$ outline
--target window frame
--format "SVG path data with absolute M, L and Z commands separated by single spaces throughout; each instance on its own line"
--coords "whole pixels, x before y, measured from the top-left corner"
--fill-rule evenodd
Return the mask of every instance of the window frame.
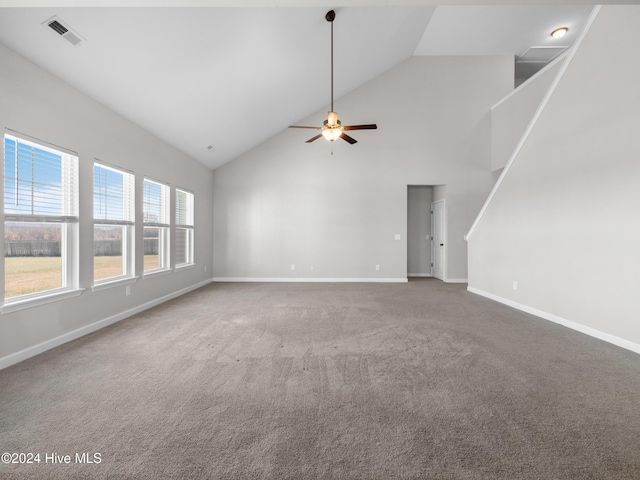
M 96 291 L 101 289 L 133 282 L 138 278 L 135 274 L 135 174 L 130 171 L 95 158 L 93 168 L 93 192 L 92 196 L 93 204 L 93 229 L 94 235 L 92 243 L 94 247 L 93 251 L 94 269 L 92 290 Z M 100 279 L 95 279 L 95 235 L 96 227 L 122 227 L 122 274 Z M 108 218 L 96 218 L 96 168 L 100 168 L 114 173 L 122 175 L 122 212 L 120 219 Z M 110 216 L 105 213 L 105 217 Z
M 176 268 L 183 268 L 195 265 L 195 194 L 191 191 L 180 187 L 176 187 L 175 192 L 175 232 L 177 236 L 179 230 L 184 230 L 186 234 L 185 251 L 186 262 L 178 263 L 177 256 L 177 248 L 178 242 L 176 238 L 175 255 Z M 185 222 L 180 222 L 180 216 L 181 212 L 178 200 L 178 192 L 185 194 L 186 198 L 184 213 Z
M 145 176 L 143 179 L 143 241 L 142 245 L 144 258 L 145 241 L 144 232 L 148 229 L 158 229 L 158 254 L 159 266 L 155 268 L 146 269 L 143 262 L 143 276 L 147 277 L 151 275 L 167 272 L 171 270 L 170 261 L 170 188 L 168 184 Z M 148 197 L 147 184 L 152 184 L 160 187 L 160 194 L 159 203 L 157 204 Z M 158 219 L 150 219 L 152 212 L 148 210 L 152 206 L 157 209 Z
M 6 128 L 3 137 L 2 176 L 2 192 L 3 204 L 2 209 L 3 251 L 6 247 L 6 226 L 11 223 L 30 224 L 54 224 L 61 225 L 60 239 L 61 275 L 61 286 L 31 293 L 6 297 L 6 255 L 3 253 L 3 265 L 5 273 L 2 280 L 2 304 L 0 310 L 3 314 L 80 295 L 85 289 L 79 287 L 79 157 L 77 152 Z M 39 164 L 34 161 L 31 165 L 32 175 L 29 188 L 31 192 L 31 213 L 20 212 L 8 213 L 5 188 L 7 180 L 7 143 L 9 139 L 15 142 L 15 157 L 17 161 L 21 145 L 60 157 L 60 185 L 56 187 L 60 190 L 59 196 L 55 194 L 49 205 L 60 208 L 59 213 L 47 212 L 47 203 L 43 202 L 36 206 L 35 193 L 37 184 L 33 172 L 36 167 L 49 168 L 43 163 L 50 160 L 41 159 Z M 19 194 L 17 190 L 19 179 L 16 169 L 15 181 L 16 185 L 16 203 Z M 44 212 L 34 213 L 38 209 L 44 210 Z M 48 184 L 42 184 L 45 191 Z M 40 200 L 45 197 L 41 193 Z M 55 180 L 50 184 L 55 186 Z

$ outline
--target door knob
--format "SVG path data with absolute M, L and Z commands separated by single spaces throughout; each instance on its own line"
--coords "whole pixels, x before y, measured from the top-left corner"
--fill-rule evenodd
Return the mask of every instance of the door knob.
M 442 244 L 441 242 L 440 246 L 444 246 L 443 242 Z

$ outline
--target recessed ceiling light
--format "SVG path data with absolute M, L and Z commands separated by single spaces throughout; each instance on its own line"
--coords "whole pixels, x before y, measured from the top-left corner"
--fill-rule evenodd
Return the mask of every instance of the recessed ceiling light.
M 568 31 L 569 30 L 568 27 L 560 27 L 551 32 L 551 36 L 554 38 L 560 38 L 564 36 Z

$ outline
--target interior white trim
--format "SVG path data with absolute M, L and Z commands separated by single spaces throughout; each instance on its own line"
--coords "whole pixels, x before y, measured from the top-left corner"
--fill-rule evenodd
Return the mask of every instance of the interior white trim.
M 468 279 L 466 278 L 449 278 L 445 277 L 443 281 L 446 283 L 468 283 Z
M 408 282 L 408 278 L 320 278 L 306 277 L 286 278 L 276 277 L 272 278 L 268 277 L 214 277 L 213 282 L 255 282 L 270 283 L 268 282 L 279 283 L 285 282 L 294 283 L 359 283 L 404 283 Z
M 8 367 L 63 344 L 76 339 L 122 320 L 184 294 L 211 283 L 211 278 L 193 285 L 143 304 L 95 322 L 28 348 L 0 358 L 0 370 Z
M 82 295 L 86 288 L 75 288 L 77 289 L 72 289 L 57 291 L 47 294 L 33 294 L 34 296 L 14 301 L 8 301 L 0 307 L 0 313 L 5 314 L 14 312 L 59 301 L 64 300 Z
M 125 285 L 134 283 L 141 277 L 135 276 L 131 276 L 133 277 L 119 278 L 115 280 L 101 282 L 94 284 L 91 288 L 93 293 L 94 292 Z
M 490 299 L 522 311 L 561 325 L 571 329 L 599 339 L 604 341 L 640 354 L 640 344 L 615 336 L 581 324 L 529 306 L 518 303 L 472 287 L 466 288 L 470 292 Z
M 430 273 L 408 273 L 407 276 L 410 277 L 432 277 L 434 276 Z
M 171 273 L 175 270 L 171 268 L 164 268 L 160 269 L 156 269 L 147 271 L 149 272 L 143 273 L 142 279 L 144 280 L 164 275 L 166 275 Z
M 501 184 L 528 138 L 538 120 L 556 89 L 576 53 L 591 27 L 601 8 L 601 5 L 597 5 L 592 11 L 586 23 L 584 28 L 576 41 L 569 51 L 553 81 L 536 111 L 498 179 L 465 237 L 467 240 L 471 237 L 488 208 Z

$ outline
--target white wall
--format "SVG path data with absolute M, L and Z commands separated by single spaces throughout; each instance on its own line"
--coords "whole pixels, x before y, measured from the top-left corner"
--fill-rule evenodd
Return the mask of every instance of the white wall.
M 80 168 L 80 286 L 87 289 L 79 297 L 2 315 L 0 319 L 0 368 L 69 339 L 77 332 L 88 332 L 95 326 L 114 320 L 167 296 L 210 280 L 212 269 L 212 194 L 213 172 L 92 100 L 4 47 L 0 47 L 0 128 L 7 128 L 78 152 Z M 93 228 L 92 217 L 93 163 L 95 158 L 135 172 L 137 187 L 141 187 L 142 177 L 147 176 L 169 183 L 172 188 L 172 212 L 175 185 L 195 192 L 195 253 L 196 267 L 153 278 L 140 279 L 131 286 L 131 296 L 125 297 L 125 286 L 92 293 L 91 288 L 93 281 Z M 137 274 L 142 274 L 142 225 L 138 221 L 136 233 Z M 141 219 L 141 188 L 136 189 L 137 219 Z
M 568 66 L 521 151 L 512 164 L 506 168 L 495 194 L 471 234 L 469 242 L 469 288 L 476 291 L 640 352 L 640 276 L 640 110 L 640 64 L 635 60 L 640 39 L 640 6 L 612 6 L 602 8 Z M 513 281 L 517 281 L 517 290 L 513 290 Z
M 551 84 L 558 72 L 566 55 L 563 55 L 523 83 L 507 97 L 491 108 L 492 134 L 492 157 L 491 166 L 493 171 L 504 168 L 509 160 Z
M 295 129 L 285 131 L 250 152 L 214 172 L 214 274 L 216 278 L 248 278 L 385 279 L 404 280 L 407 276 L 407 185 L 446 185 L 448 224 L 448 253 L 446 274 L 449 279 L 467 279 L 466 243 L 463 238 L 493 184 L 491 171 L 490 106 L 513 89 L 513 57 L 413 57 L 335 102 L 335 108 L 344 124 L 378 123 L 378 131 L 352 131 L 358 143 L 352 146 L 341 140 L 332 145 L 321 139 L 311 144 L 304 143 L 315 132 Z M 327 111 L 320 111 L 299 123 L 308 125 L 321 125 Z M 401 234 L 401 240 L 394 240 L 394 234 Z

